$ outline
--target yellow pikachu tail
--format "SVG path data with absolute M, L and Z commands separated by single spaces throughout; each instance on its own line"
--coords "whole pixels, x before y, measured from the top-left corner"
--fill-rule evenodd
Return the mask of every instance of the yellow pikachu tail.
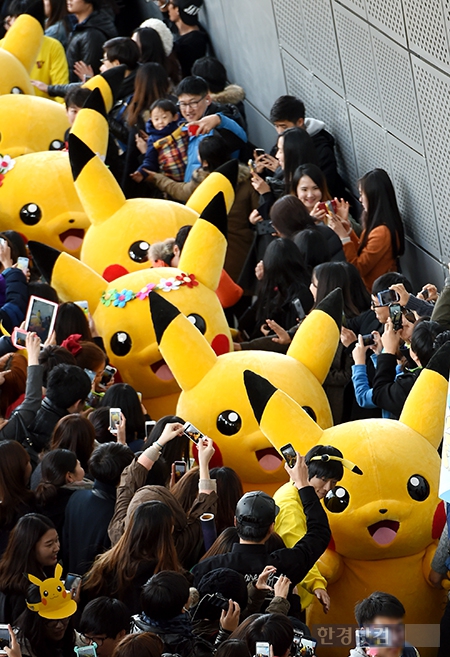
M 239 164 L 238 160 L 231 160 L 220 167 L 208 176 L 197 188 L 193 193 L 185 205 L 201 215 L 212 199 L 221 191 L 224 195 L 226 207 L 226 211 L 228 214 L 235 200 L 235 191 L 237 183 Z

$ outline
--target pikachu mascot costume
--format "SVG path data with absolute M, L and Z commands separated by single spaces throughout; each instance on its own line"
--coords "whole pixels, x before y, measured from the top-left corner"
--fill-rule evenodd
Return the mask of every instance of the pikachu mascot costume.
M 445 593 L 432 587 L 428 580 L 431 561 L 445 521 L 443 505 L 438 496 L 440 461 L 437 451 L 443 433 L 450 362 L 450 343 L 446 343 L 433 357 L 418 379 L 408 397 L 399 421 L 383 419 L 369 419 L 347 423 L 323 430 L 299 405 L 293 398 L 253 371 L 244 372 L 245 387 L 256 420 L 262 432 L 277 450 L 289 440 L 301 455 L 317 444 L 331 445 L 339 450 L 362 470 L 362 476 L 356 476 L 345 467 L 343 480 L 324 499 L 332 534 L 331 544 L 316 564 L 327 581 L 331 602 L 330 610 L 326 616 L 316 600 L 307 610 L 307 622 L 317 637 L 318 627 L 354 625 L 354 604 L 378 589 L 399 597 L 406 610 L 405 624 L 438 623 L 443 612 Z M 349 655 L 349 648 L 332 647 L 332 654 L 341 657 Z M 422 655 L 435 655 L 437 650 L 417 647 Z M 328 649 L 318 654 L 328 655 Z
M 257 351 L 233 352 L 217 356 L 204 338 L 184 316 L 164 298 L 157 294 L 150 293 L 151 314 L 161 354 L 182 390 L 177 407 L 177 414 L 214 440 L 217 459 L 237 472 L 246 490 L 261 489 L 271 494 L 287 479 L 282 459 L 260 430 L 246 396 L 242 375 L 245 369 L 252 368 L 292 396 L 324 429 L 331 426 L 332 418 L 328 401 L 321 385 L 325 378 L 338 346 L 342 313 L 342 296 L 340 290 L 336 290 L 327 297 L 311 312 L 298 329 L 286 355 L 273 352 Z M 298 431 L 294 425 L 286 436 L 285 443 Z M 320 350 L 317 349 L 317 335 L 321 335 Z

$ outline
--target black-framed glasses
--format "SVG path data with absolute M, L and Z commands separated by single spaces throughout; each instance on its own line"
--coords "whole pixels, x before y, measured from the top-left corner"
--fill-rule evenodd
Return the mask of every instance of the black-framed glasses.
M 107 637 L 106 636 L 102 637 L 92 637 L 88 635 L 80 633 L 80 636 L 83 642 L 87 644 L 94 645 L 96 648 L 102 646 L 102 645 L 104 641 Z
M 206 98 L 206 94 L 198 100 L 187 102 L 178 102 L 177 105 L 181 110 L 188 108 L 197 109 L 200 102 Z

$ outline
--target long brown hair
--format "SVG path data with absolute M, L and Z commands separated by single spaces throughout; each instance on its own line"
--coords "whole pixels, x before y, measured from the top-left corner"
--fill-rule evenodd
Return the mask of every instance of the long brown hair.
M 54 450 L 58 448 L 69 450 L 75 453 L 83 469 L 87 470 L 89 459 L 93 451 L 96 436 L 94 428 L 91 422 L 86 418 L 77 414 L 70 414 L 60 419 L 54 429 L 50 446 L 50 450 Z
M 127 111 L 127 122 L 130 127 L 137 123 L 139 116 L 144 110 L 148 110 L 155 100 L 167 97 L 170 87 L 170 82 L 164 67 L 160 64 L 153 62 L 149 62 L 140 66 L 137 71 L 135 80 L 134 93 Z
M 22 445 L 15 441 L 5 441 L 0 443 L 0 525 L 6 525 L 13 522 L 20 507 L 24 504 L 28 505 L 34 502 L 34 493 L 27 488 L 26 473 L 26 469 L 30 460 L 26 451 Z
M 173 520 L 171 511 L 167 505 L 154 499 L 137 507 L 127 528 L 117 544 L 107 552 L 97 557 L 93 565 L 87 574 L 83 583 L 83 589 L 92 592 L 96 596 L 104 594 L 105 588 L 108 588 L 108 594 L 120 598 L 132 582 L 137 572 L 139 565 L 144 562 L 154 562 L 154 574 L 163 570 L 181 570 L 172 535 Z

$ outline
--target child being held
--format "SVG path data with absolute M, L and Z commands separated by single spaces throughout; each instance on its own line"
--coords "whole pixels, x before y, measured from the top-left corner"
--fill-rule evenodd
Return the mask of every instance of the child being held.
M 134 181 L 139 183 L 146 178 L 146 171 L 159 172 L 158 157 L 158 153 L 153 144 L 160 139 L 169 135 L 177 129 L 179 118 L 176 105 L 171 100 L 165 99 L 158 99 L 150 106 L 150 119 L 146 125 L 146 131 L 148 135 L 146 153 L 142 165 L 134 172 L 129 175 Z M 136 135 L 136 141 L 140 137 Z

